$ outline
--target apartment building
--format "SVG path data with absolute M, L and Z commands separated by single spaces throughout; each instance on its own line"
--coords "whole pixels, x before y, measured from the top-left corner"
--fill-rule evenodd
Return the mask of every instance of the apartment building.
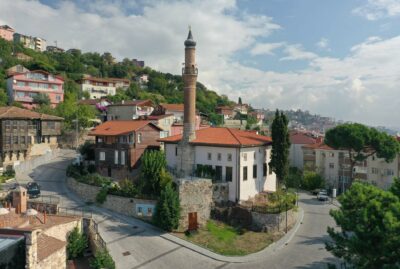
M 90 99 L 97 99 L 105 97 L 108 95 L 115 95 L 116 93 L 116 89 L 119 87 L 129 87 L 129 81 L 113 78 L 102 78 L 88 77 L 84 77 L 83 79 L 79 81 L 79 82 L 81 86 L 81 90 L 84 92 L 88 92 L 90 96 Z
M 13 38 L 14 42 L 19 43 L 20 43 L 26 48 L 32 49 L 37 51 L 41 51 L 42 52 L 46 50 L 46 40 L 42 38 L 38 37 L 34 37 L 25 35 L 19 33 L 15 33 L 13 36 Z
M 303 145 L 303 151 L 304 169 L 314 171 L 324 177 L 328 185 L 336 188 L 340 191 L 346 189 L 350 186 L 351 170 L 351 164 L 348 151 L 342 150 L 336 150 L 322 143 L 314 143 L 316 144 Z M 353 169 L 353 178 L 373 184 L 383 189 L 388 189 L 393 182 L 393 178 L 400 176 L 399 172 L 400 162 L 399 155 L 393 161 L 388 163 L 383 159 L 374 155 L 369 157 L 364 162 L 357 162 Z
M 98 173 L 105 176 L 111 177 L 117 180 L 133 177 L 132 171 L 137 168 L 140 162 L 140 158 L 146 149 L 159 149 L 161 143 L 157 141 L 160 137 L 160 132 L 163 130 L 149 121 L 141 120 L 129 120 L 125 121 L 116 120 L 112 121 L 108 121 L 94 128 L 88 135 L 94 136 L 96 141 L 95 148 L 95 160 Z
M 8 41 L 13 41 L 13 36 L 15 32 L 15 30 L 9 26 L 7 25 L 1 25 L 0 28 L 0 38 L 2 38 Z
M 124 101 L 124 100 L 120 102 L 122 103 L 110 104 L 107 109 L 107 120 L 126 120 L 139 119 L 139 117 L 147 116 L 151 114 L 154 109 L 154 103 L 150 100 L 140 100 Z
M 30 109 L 34 108 L 38 105 L 34 101 L 34 97 L 40 93 L 43 94 L 47 94 L 50 100 L 50 106 L 55 107 L 64 100 L 64 92 L 63 87 L 64 81 L 62 77 L 51 74 L 45 71 L 39 70 L 35 71 L 26 71 L 22 73 L 17 72 L 10 75 L 7 79 L 7 90 L 9 97 L 10 102 L 20 102 L 25 108 Z

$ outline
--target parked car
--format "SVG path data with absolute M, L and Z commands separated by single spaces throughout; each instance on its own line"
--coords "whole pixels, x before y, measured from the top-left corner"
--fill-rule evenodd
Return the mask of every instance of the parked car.
M 34 198 L 39 197 L 41 193 L 40 189 L 40 185 L 35 182 L 29 182 L 26 186 L 28 196 L 30 197 L 28 198 Z
M 80 154 L 78 154 L 75 158 L 72 163 L 74 165 L 81 165 L 81 164 L 83 161 L 83 156 Z
M 321 201 L 328 201 L 329 198 L 326 191 L 320 191 L 317 195 L 317 199 Z

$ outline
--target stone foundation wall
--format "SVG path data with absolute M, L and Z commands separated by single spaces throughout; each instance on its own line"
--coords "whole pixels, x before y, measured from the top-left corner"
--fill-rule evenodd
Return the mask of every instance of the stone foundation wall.
M 76 227 L 78 227 L 81 231 L 82 227 L 82 220 L 80 219 L 76 219 L 78 220 L 74 221 L 63 224 L 53 226 L 48 229 L 44 230 L 43 233 L 48 236 L 50 236 L 62 241 L 67 241 L 69 233 Z
M 284 231 L 286 226 L 286 212 L 283 212 L 279 214 L 264 214 L 255 212 L 251 212 L 252 218 L 252 223 L 255 229 L 257 230 L 269 232 Z M 295 213 L 293 209 L 287 211 L 288 222 L 288 227 L 292 227 L 295 223 L 297 219 L 297 213 L 296 211 Z
M 149 217 L 137 215 L 136 209 L 136 205 L 139 204 L 156 205 L 156 200 L 139 199 L 135 198 L 124 197 L 112 195 L 107 195 L 106 201 L 102 204 L 100 206 L 107 209 L 126 215 L 140 218 L 145 219 L 149 219 Z M 70 189 L 80 197 L 88 201 L 95 202 L 97 193 L 100 191 L 100 187 L 93 186 L 79 182 L 72 178 L 67 178 L 67 185 L 69 189 Z
M 211 206 L 213 201 L 213 193 L 212 184 L 211 180 L 207 179 L 194 179 L 188 180 L 184 179 L 180 179 L 178 182 L 178 189 L 180 202 L 181 212 L 181 217 L 179 223 L 178 231 L 187 231 L 189 223 L 188 214 L 192 212 L 197 212 L 197 222 L 199 226 L 204 226 L 207 222 L 210 217 Z
M 51 268 L 64 269 L 66 268 L 66 260 L 67 256 L 66 251 L 66 247 L 64 247 L 42 260 L 38 262 L 35 268 L 36 269 L 47 269 Z

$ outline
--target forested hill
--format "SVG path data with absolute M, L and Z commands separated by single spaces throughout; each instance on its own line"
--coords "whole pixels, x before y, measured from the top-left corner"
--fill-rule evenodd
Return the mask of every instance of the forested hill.
M 60 74 L 65 80 L 64 88 L 65 90 L 65 103 L 55 110 L 44 107 L 38 108 L 43 112 L 55 114 L 62 116 L 66 118 L 67 128 L 73 118 L 79 117 L 80 122 L 88 123 L 87 118 L 95 112 L 88 108 L 80 108 L 76 106 L 78 100 L 84 98 L 85 94 L 81 92 L 77 81 L 82 78 L 85 73 L 95 77 L 104 77 L 127 78 L 134 82 L 137 78 L 146 73 L 149 77 L 149 81 L 146 88 L 142 88 L 136 83 L 132 83 L 129 89 L 125 91 L 118 91 L 116 96 L 110 98 L 115 101 L 134 99 L 151 99 L 157 103 L 183 103 L 183 82 L 181 76 L 156 71 L 148 67 L 142 68 L 138 67 L 130 60 L 126 58 L 119 62 L 116 61 L 110 53 L 103 53 L 91 52 L 83 53 L 77 49 L 70 50 L 66 52 L 39 52 L 29 49 L 24 48 L 19 44 L 15 44 L 0 38 L 0 106 L 7 105 L 8 100 L 6 93 L 6 70 L 11 67 L 20 64 L 31 70 L 44 70 L 54 74 Z M 197 86 L 197 107 L 200 112 L 207 114 L 212 122 L 216 122 L 221 119 L 215 114 L 214 110 L 217 105 L 227 105 L 233 103 L 224 95 L 220 96 L 216 92 L 209 90 L 202 84 L 198 81 Z M 18 60 L 14 55 L 20 52 L 33 58 L 28 61 Z

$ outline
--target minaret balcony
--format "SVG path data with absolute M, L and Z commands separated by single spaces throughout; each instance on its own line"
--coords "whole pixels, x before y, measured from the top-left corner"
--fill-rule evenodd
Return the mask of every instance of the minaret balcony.
M 198 68 L 196 67 L 183 67 L 182 70 L 182 75 L 197 75 L 198 73 Z

